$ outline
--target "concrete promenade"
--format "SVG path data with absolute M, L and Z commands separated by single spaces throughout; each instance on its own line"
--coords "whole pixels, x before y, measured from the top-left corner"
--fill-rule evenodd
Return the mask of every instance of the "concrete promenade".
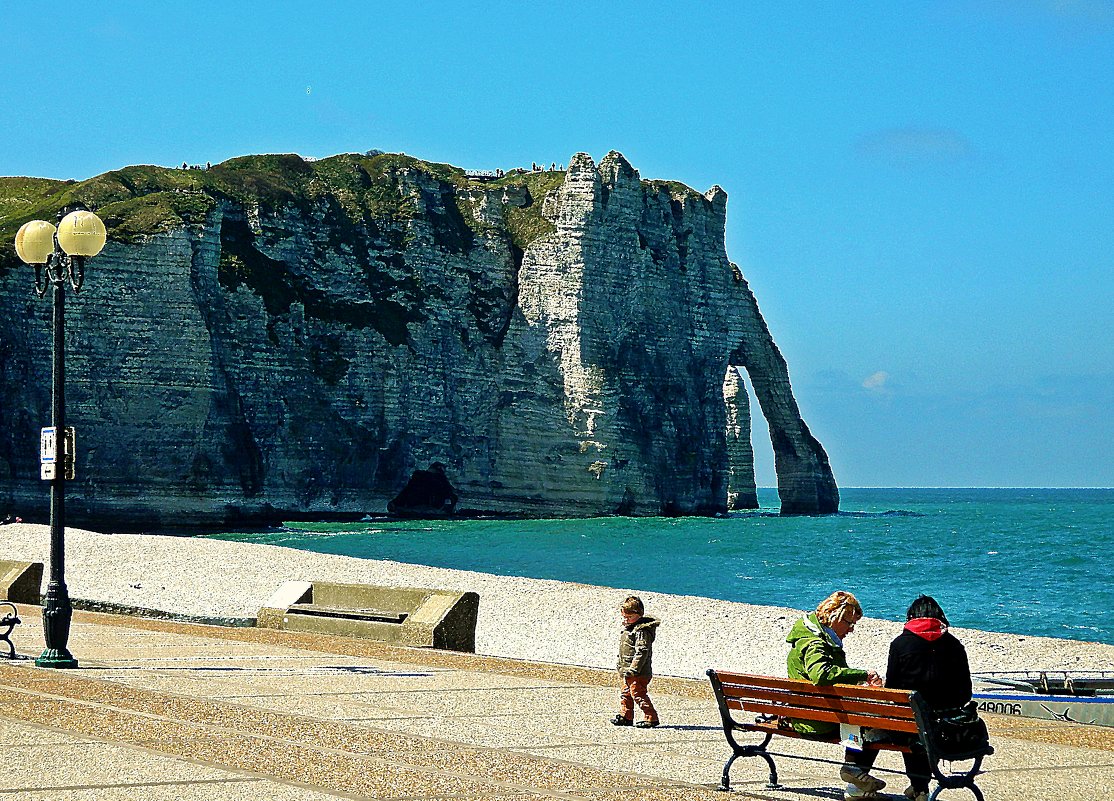
M 696 681 L 659 677 L 651 687 L 664 724 L 656 729 L 615 728 L 607 722 L 617 708 L 613 674 L 606 671 L 390 646 L 358 640 L 245 628 L 214 627 L 77 612 L 69 645 L 82 666 L 76 671 L 44 671 L 25 658 L 0 664 L 0 801 L 66 800 L 259 799 L 557 799 L 595 801 L 723 799 L 714 789 L 728 752 L 708 687 Z M 988 720 L 996 750 L 979 782 L 988 800 L 1030 798 L 1094 800 L 1107 797 L 1114 784 L 1114 729 L 991 716 Z M 835 765 L 779 758 L 783 790 L 766 790 L 764 765 L 756 760 L 738 760 L 733 769 L 734 796 L 759 799 L 841 799 Z M 20 655 L 34 658 L 44 647 L 37 607 L 19 606 L 24 623 L 13 635 Z M 775 751 L 839 758 L 837 748 L 782 739 Z M 903 774 L 880 772 L 890 784 L 883 796 L 902 801 Z M 882 754 L 878 767 L 898 771 L 902 762 L 896 754 Z M 966 790 L 944 792 L 942 798 L 973 798 Z

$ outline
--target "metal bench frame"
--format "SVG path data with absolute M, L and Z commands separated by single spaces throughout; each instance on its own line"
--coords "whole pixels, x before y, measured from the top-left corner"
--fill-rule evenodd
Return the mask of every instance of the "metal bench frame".
M 0 619 L 0 643 L 6 643 L 9 649 L 8 658 L 15 659 L 15 650 L 14 645 L 11 640 L 11 635 L 15 626 L 21 623 L 16 606 L 10 602 L 4 601 L 0 603 L 0 611 L 5 607 L 9 607 L 11 611 L 4 613 Z
M 770 752 L 767 748 L 775 735 L 835 744 L 843 742 L 837 737 L 814 737 L 797 732 L 787 724 L 786 718 L 844 724 L 904 733 L 913 737 L 925 751 L 937 786 L 930 798 L 934 801 L 944 789 L 967 788 L 980 801 L 985 799 L 974 781 L 981 771 L 982 759 L 995 751 L 989 745 L 977 751 L 963 754 L 940 754 L 934 746 L 934 717 L 917 692 L 855 685 L 818 686 L 805 681 L 774 677 L 723 672 L 709 669 L 707 673 L 718 705 L 725 737 L 733 751 L 723 769 L 719 790 L 730 791 L 730 768 L 738 757 L 758 757 L 765 761 L 769 769 L 768 789 L 780 788 L 774 756 L 810 760 L 817 758 Z M 865 749 L 911 752 L 911 745 L 880 741 L 865 743 Z M 968 770 L 943 772 L 940 761 L 969 761 L 973 762 Z M 765 737 L 760 743 L 738 744 L 734 732 L 756 733 Z M 732 710 L 756 714 L 755 722 L 740 722 L 733 717 Z

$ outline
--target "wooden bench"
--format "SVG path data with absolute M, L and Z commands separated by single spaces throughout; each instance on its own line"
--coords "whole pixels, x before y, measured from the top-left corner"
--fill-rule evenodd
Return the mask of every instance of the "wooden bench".
M 934 744 L 934 720 L 931 711 L 916 692 L 857 685 L 818 686 L 806 681 L 764 676 L 723 672 L 709 669 L 707 673 L 717 701 L 725 736 L 733 751 L 724 767 L 719 790 L 730 790 L 729 771 L 737 757 L 759 757 L 769 766 L 769 789 L 780 788 L 774 756 L 803 759 L 813 758 L 767 751 L 767 747 L 775 735 L 841 745 L 840 736 L 822 737 L 798 733 L 788 724 L 788 719 L 835 723 L 855 727 L 868 727 L 908 735 L 908 740 L 917 742 L 927 754 L 932 774 L 938 785 L 930 797 L 934 801 L 943 789 L 967 788 L 981 801 L 984 797 L 975 783 L 984 757 L 994 752 L 988 744 L 975 752 L 959 754 L 939 753 Z M 882 741 L 865 743 L 864 749 L 910 752 L 912 745 Z M 740 745 L 735 738 L 735 732 L 752 733 L 764 737 L 760 743 Z M 940 761 L 973 762 L 967 770 L 943 772 Z M 732 711 L 754 715 L 750 721 L 735 720 Z
M 6 642 L 9 650 L 8 659 L 15 659 L 15 649 L 10 637 L 15 626 L 21 623 L 17 609 L 14 604 L 7 602 L 0 602 L 0 610 L 4 613 L 0 617 L 0 642 Z M 10 612 L 4 610 L 9 607 Z

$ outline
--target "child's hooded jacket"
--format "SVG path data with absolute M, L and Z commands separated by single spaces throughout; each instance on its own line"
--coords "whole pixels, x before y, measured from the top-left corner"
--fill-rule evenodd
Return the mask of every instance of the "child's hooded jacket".
M 662 621 L 645 615 L 634 622 L 621 628 L 617 669 L 621 674 L 633 676 L 652 676 L 652 645 L 655 638 L 656 630 Z

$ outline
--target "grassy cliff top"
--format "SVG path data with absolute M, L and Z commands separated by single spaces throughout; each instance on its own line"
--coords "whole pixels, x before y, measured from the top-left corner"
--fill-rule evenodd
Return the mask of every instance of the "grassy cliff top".
M 541 200 L 564 181 L 564 171 L 512 171 L 496 180 L 472 181 L 461 168 L 422 160 L 403 154 L 384 153 L 372 155 L 342 154 L 310 162 L 295 154 L 256 155 L 234 158 L 206 169 L 187 169 L 140 165 L 114 170 L 81 182 L 21 177 L 0 178 L 0 248 L 0 269 L 19 265 L 11 244 L 20 226 L 31 219 L 55 220 L 60 209 L 73 202 L 83 202 L 104 219 L 111 242 L 132 242 L 152 234 L 187 225 L 200 224 L 218 201 L 224 200 L 267 210 L 291 206 L 307 209 L 324 196 L 337 203 L 355 223 L 371 218 L 380 222 L 405 219 L 412 213 L 412 200 L 399 191 L 399 177 L 404 173 L 421 173 L 447 187 L 456 197 L 472 191 L 489 192 L 513 188 L 527 190 L 532 201 L 527 207 L 509 206 L 505 215 L 512 241 L 522 249 L 553 228 L 541 215 Z M 667 190 L 672 196 L 696 192 L 675 182 L 646 182 L 651 191 Z M 465 219 L 474 223 L 470 208 L 458 201 Z

